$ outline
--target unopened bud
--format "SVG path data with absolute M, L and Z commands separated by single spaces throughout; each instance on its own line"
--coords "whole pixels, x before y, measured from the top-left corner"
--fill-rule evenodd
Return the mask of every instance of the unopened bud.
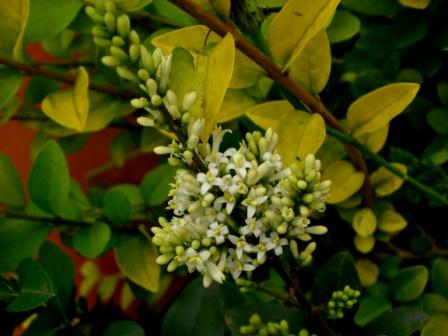
M 117 18 L 116 24 L 117 26 L 117 30 L 120 36 L 121 36 L 124 38 L 125 38 L 129 35 L 131 27 L 131 25 L 129 17 L 125 14 L 123 14 Z

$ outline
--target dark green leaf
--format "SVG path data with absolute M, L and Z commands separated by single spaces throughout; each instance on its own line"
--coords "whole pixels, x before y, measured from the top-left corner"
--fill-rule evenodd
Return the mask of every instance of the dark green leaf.
M 414 300 L 420 296 L 424 290 L 428 281 L 428 276 L 429 274 L 427 268 L 421 265 L 410 267 L 402 269 L 398 272 L 392 280 L 390 287 L 390 291 L 392 294 L 394 299 L 401 302 L 408 302 Z
M 125 194 L 117 190 L 113 190 L 111 189 L 106 192 L 104 199 L 104 212 L 107 219 L 113 223 L 118 225 L 122 224 L 126 224 L 129 220 L 132 211 L 130 202 Z
M 431 273 L 431 283 L 434 290 L 438 293 L 444 295 L 448 299 L 448 260 L 442 258 L 438 258 L 434 261 Z
M 28 180 L 28 191 L 33 202 L 43 210 L 49 213 L 57 214 L 67 200 L 70 186 L 70 179 L 67 164 L 63 152 L 60 147 L 55 141 L 51 140 L 46 145 L 42 147 L 33 163 Z
M 69 256 L 52 243 L 47 242 L 42 245 L 39 255 L 40 257 L 39 261 L 42 266 L 50 278 L 56 296 L 50 299 L 48 304 L 59 310 L 64 315 L 73 290 L 74 278 L 75 275 L 73 262 Z
M 392 307 L 390 300 L 383 296 L 375 296 L 373 297 L 362 298 L 360 301 L 359 307 L 354 317 L 354 321 L 357 325 L 362 327 L 366 325 L 375 319 L 379 316 L 386 311 L 390 310 Z
M 440 100 L 446 108 L 447 106 L 448 108 L 448 83 L 447 81 L 443 81 L 437 84 L 437 93 Z
M 49 276 L 38 262 L 31 258 L 26 258 L 20 264 L 17 272 L 19 277 L 20 285 L 20 294 L 8 305 L 7 310 L 11 312 L 17 312 L 30 310 L 39 306 L 55 295 L 51 281 Z
M 14 289 L 7 281 L 7 280 L 2 277 L 0 277 L 0 300 L 10 299 L 11 298 L 17 295 L 17 294 Z
M 10 68 L 0 68 L 0 109 L 4 107 L 16 93 L 20 86 L 22 82 L 23 76 L 21 72 L 17 70 Z
M 336 254 L 329 259 L 320 269 L 316 275 L 313 288 L 313 301 L 320 303 L 327 302 L 334 291 L 343 289 L 345 285 L 349 285 L 353 289 L 360 289 L 360 283 L 354 263 L 353 258 L 349 252 L 344 251 Z
M 52 0 L 32 0 L 30 3 L 29 17 L 27 22 L 25 35 L 28 40 L 36 41 L 52 37 L 60 32 L 69 25 L 72 20 L 76 17 L 77 13 L 83 5 L 82 1 L 76 0 L 65 0 L 57 4 Z
M 330 25 L 327 29 L 327 31 L 330 43 L 336 43 L 345 41 L 350 39 L 359 33 L 361 27 L 361 23 L 359 19 L 355 16 L 348 12 L 343 10 L 338 10 L 335 14 L 333 19 Z
M 443 296 L 439 294 L 435 293 L 425 293 L 419 298 L 417 303 L 420 309 L 429 315 L 436 314 L 448 314 L 448 300 Z
M 168 193 L 170 189 L 170 185 L 173 181 L 177 168 L 169 165 L 168 164 L 164 164 L 149 172 L 145 176 L 141 184 L 141 193 L 143 197 L 149 205 L 154 206 L 160 205 L 164 203 L 168 198 Z
M 354 10 L 363 14 L 375 16 L 383 16 L 392 17 L 399 11 L 401 7 L 398 2 L 399 1 L 393 0 L 380 0 L 382 1 L 374 0 L 342 0 L 342 4 L 346 7 L 350 9 Z
M 21 179 L 19 174 L 16 170 L 11 161 L 6 155 L 0 154 L 0 204 L 1 204 L 13 207 L 19 207 L 25 205 L 25 198 L 22 187 Z
M 0 273 L 17 270 L 16 269 L 21 260 L 27 257 L 32 257 L 36 255 L 40 246 L 47 238 L 50 228 L 48 224 L 44 223 L 20 220 L 4 219 L 0 219 Z
M 444 109 L 439 108 L 435 108 L 430 111 L 429 112 L 426 116 L 426 119 L 429 125 L 437 132 L 443 135 L 448 135 L 448 111 Z
M 218 285 L 214 284 L 208 288 L 203 288 L 202 279 L 201 277 L 191 283 L 183 290 L 181 294 L 168 311 L 162 323 L 162 336 L 181 336 L 185 335 L 206 336 L 220 336 L 224 334 L 225 326 L 224 317 L 220 308 L 220 302 Z
M 77 252 L 84 256 L 88 258 L 93 259 L 99 256 L 104 250 L 108 243 L 111 236 L 111 232 L 110 228 L 107 224 L 100 222 L 94 224 L 90 227 L 82 228 L 78 231 L 76 233 L 73 239 L 73 245 Z
M 398 308 L 389 312 L 385 312 L 366 327 L 363 334 L 367 336 L 377 336 L 381 335 L 394 336 L 409 336 L 418 330 L 427 318 L 427 314 L 418 309 L 404 307 L 402 308 Z
M 124 320 L 119 320 L 121 321 L 116 321 L 109 325 L 105 332 L 104 332 L 103 336 L 145 336 L 145 333 L 143 329 L 136 323 L 132 321 Z

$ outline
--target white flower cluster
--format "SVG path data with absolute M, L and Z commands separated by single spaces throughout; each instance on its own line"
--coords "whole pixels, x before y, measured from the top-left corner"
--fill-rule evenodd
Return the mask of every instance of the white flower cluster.
M 227 131 L 216 128 L 212 135 L 212 144 L 199 142 L 196 148 L 206 167 L 206 172 L 196 173 L 188 169 L 179 169 L 172 187 L 168 208 L 175 214 L 170 220 L 159 218 L 161 227 L 151 228 L 154 234 L 153 241 L 159 247 L 160 255 L 156 261 L 160 264 L 168 264 L 168 270 L 172 271 L 185 264 L 190 272 L 197 271 L 203 274 L 204 286 L 209 286 L 213 280 L 220 283 L 225 279 L 225 273 L 230 273 L 234 279 L 238 279 L 242 272 L 250 272 L 266 261 L 268 254 L 282 255 L 284 247 L 292 243 L 293 251 L 297 250 L 296 240 L 308 241 L 312 239 L 311 234 L 324 234 L 328 230 L 323 226 L 310 226 L 309 216 L 315 211 L 323 211 L 329 194 L 330 181 L 321 182 L 320 161 L 315 159 L 314 155 L 308 155 L 303 163 L 297 162 L 289 167 L 284 167 L 280 155 L 276 152 L 277 136 L 270 128 L 263 137 L 260 132 L 248 133 L 238 149 L 231 148 L 221 152 L 220 147 L 223 137 Z M 316 244 L 312 242 L 305 250 L 308 260 Z M 174 151 L 165 150 L 158 148 L 159 153 L 164 152 L 174 155 Z
M 166 117 L 177 120 L 183 124 L 188 124 L 190 120 L 189 110 L 196 100 L 197 96 L 196 91 L 185 94 L 181 106 L 175 93 L 169 89 L 169 78 L 172 61 L 172 55 L 164 55 L 158 47 L 151 53 L 140 40 L 139 34 L 131 28 L 131 23 L 128 15 L 117 7 L 112 0 L 96 0 L 94 6 L 86 6 L 85 11 L 95 24 L 92 30 L 94 41 L 99 47 L 104 48 L 106 54 L 101 60 L 103 64 L 114 69 L 121 78 L 138 84 L 147 96 L 133 99 L 131 103 L 135 108 L 144 109 L 150 114 L 146 117 L 139 117 L 137 120 L 141 125 L 155 127 L 161 130 L 167 130 Z

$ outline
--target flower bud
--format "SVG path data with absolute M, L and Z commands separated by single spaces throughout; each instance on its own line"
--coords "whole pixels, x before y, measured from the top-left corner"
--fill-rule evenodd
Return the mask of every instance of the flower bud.
M 109 36 L 108 32 L 106 32 L 103 28 L 98 26 L 94 26 L 91 30 L 92 35 L 96 37 L 104 38 L 108 38 Z
M 105 56 L 101 58 L 102 63 L 107 66 L 110 67 L 116 67 L 121 64 L 121 62 L 117 57 L 111 56 Z
M 327 227 L 320 225 L 314 225 L 316 226 L 307 227 L 305 230 L 306 232 L 310 234 L 321 235 L 326 234 L 328 230 Z
M 93 38 L 94 43 L 100 47 L 108 47 L 111 43 L 112 42 L 108 39 L 107 39 L 96 37 Z
M 128 56 L 126 52 L 121 48 L 114 45 L 113 44 L 110 48 L 110 54 L 124 61 L 126 61 L 128 60 Z
M 140 50 L 139 46 L 136 44 L 132 44 L 129 48 L 129 55 L 131 62 L 135 63 L 139 58 L 140 54 L 139 52 Z
M 189 110 L 194 104 L 196 102 L 197 96 L 197 95 L 196 91 L 192 91 L 185 95 L 183 100 L 182 109 L 185 112 Z
M 146 98 L 140 97 L 142 98 L 136 98 L 131 100 L 131 102 L 130 102 L 132 106 L 138 109 L 143 108 L 147 106 L 148 106 L 148 102 Z
M 155 124 L 153 119 L 146 117 L 138 117 L 137 119 L 137 123 L 138 123 L 142 126 L 151 127 L 155 127 Z
M 115 15 L 111 12 L 107 12 L 104 17 L 104 22 L 108 31 L 111 33 L 114 33 L 115 31 Z
M 91 6 L 86 6 L 85 8 L 85 12 L 94 22 L 99 24 L 103 24 L 104 20 L 103 16 L 97 11 L 97 9 Z
M 117 30 L 120 36 L 121 36 L 124 38 L 125 38 L 129 35 L 131 27 L 131 25 L 129 17 L 125 14 L 123 14 L 117 18 L 116 24 L 117 26 Z
M 137 74 L 138 76 L 141 80 L 146 82 L 150 77 L 150 76 L 147 70 L 143 69 L 139 69 Z M 144 87 L 144 91 L 148 90 L 146 89 L 148 88 Z
M 140 45 L 141 41 L 140 43 L 140 37 L 138 33 L 134 30 L 132 30 L 129 35 L 129 39 L 133 44 Z
M 127 67 L 123 66 L 118 66 L 116 69 L 117 74 L 122 78 L 128 80 L 132 82 L 138 82 L 138 77 L 130 71 Z
M 120 47 L 125 46 L 126 44 L 125 40 L 121 37 L 119 36 L 115 36 L 112 38 L 112 42 L 115 46 Z
M 154 153 L 158 155 L 163 155 L 170 154 L 174 153 L 175 149 L 171 147 L 163 146 L 158 146 L 153 149 Z
M 151 104 L 155 106 L 160 106 L 162 103 L 162 98 L 157 94 L 155 94 L 151 96 Z
M 149 95 L 152 96 L 157 94 L 158 86 L 157 82 L 153 79 L 151 78 L 146 81 L 146 85 L 148 92 Z

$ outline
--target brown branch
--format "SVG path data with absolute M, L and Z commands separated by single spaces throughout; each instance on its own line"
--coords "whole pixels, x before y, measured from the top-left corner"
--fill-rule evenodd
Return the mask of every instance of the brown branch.
M 315 97 L 299 84 L 289 77 L 287 73 L 283 73 L 271 60 L 271 59 L 244 38 L 234 26 L 205 11 L 201 7 L 191 0 L 169 0 L 174 4 L 191 15 L 201 23 L 207 26 L 219 35 L 224 37 L 228 33 L 232 34 L 234 38 L 236 47 L 264 69 L 269 77 L 281 84 L 285 88 L 297 99 L 304 103 L 312 112 L 320 114 L 328 125 L 350 136 L 350 134 L 329 111 L 322 102 L 322 101 Z M 365 175 L 365 180 L 363 188 L 363 194 L 365 202 L 369 207 L 373 207 L 373 195 L 366 164 L 362 155 L 357 149 L 350 145 L 343 143 L 352 161 Z
M 67 83 L 71 84 L 75 84 L 75 77 L 72 75 L 61 74 L 61 73 L 47 69 L 44 69 L 38 66 L 22 63 L 0 56 L 0 64 L 2 64 L 20 71 L 26 75 L 40 76 Z M 92 83 L 89 83 L 89 89 L 100 92 L 121 97 L 128 99 L 137 97 L 139 96 L 133 93 L 120 90 L 109 85 L 104 85 Z

